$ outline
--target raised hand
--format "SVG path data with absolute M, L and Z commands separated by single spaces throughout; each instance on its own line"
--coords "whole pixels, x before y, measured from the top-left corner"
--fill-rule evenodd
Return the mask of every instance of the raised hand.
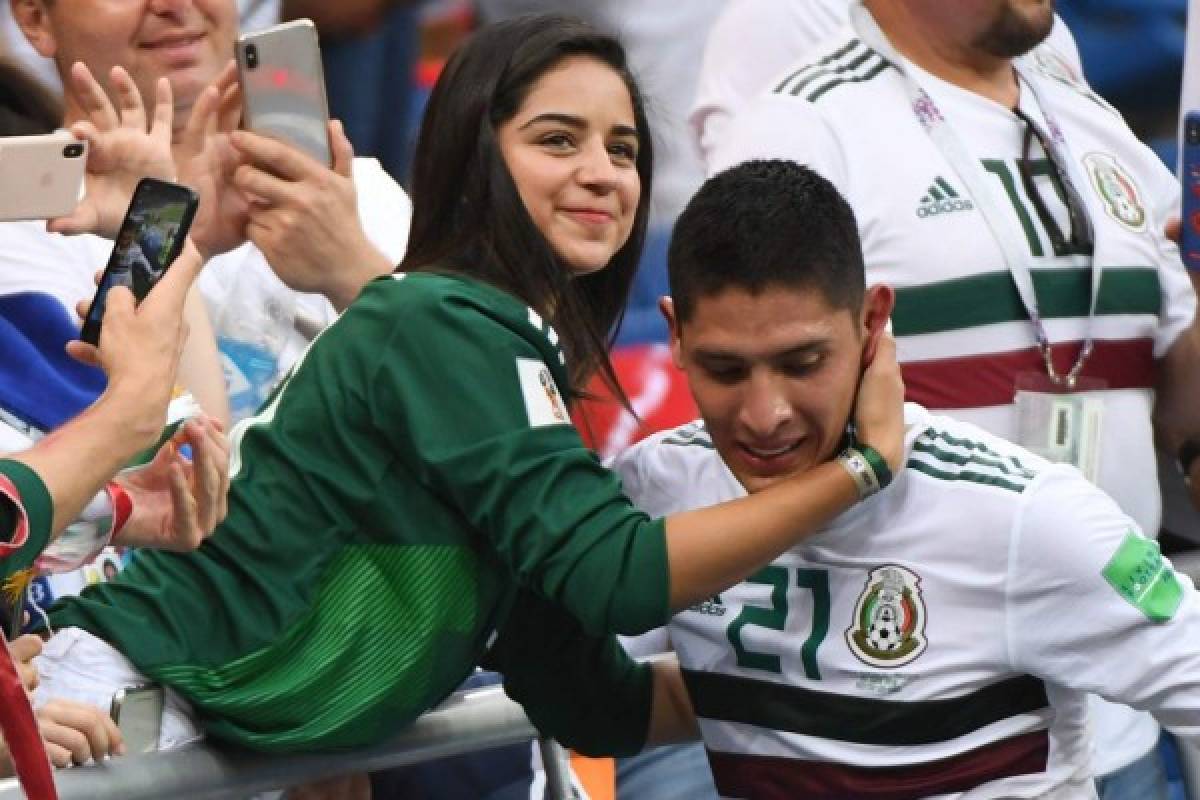
M 146 547 L 182 552 L 196 549 L 226 515 L 226 496 L 229 484 L 229 443 L 216 420 L 208 416 L 186 422 L 147 466 L 123 474 L 117 478 L 133 499 L 133 511 L 128 521 L 114 541 L 116 545 Z M 178 447 L 187 444 L 193 453 L 191 462 L 181 457 Z
M 175 181 L 176 171 L 171 151 L 172 97 L 169 81 L 164 77 L 157 82 L 153 116 L 148 120 L 140 92 L 127 72 L 117 65 L 111 69 L 110 80 L 116 93 L 117 105 L 113 104 L 104 89 L 81 61 L 71 67 L 68 86 L 86 117 L 71 125 L 72 134 L 89 144 L 85 178 L 86 196 L 71 214 L 47 221 L 47 230 L 66 234 L 95 233 L 111 238 L 115 237 L 138 181 L 145 176 Z
M 900 368 L 897 361 L 895 339 L 888 333 L 882 333 L 879 337 L 870 365 L 865 368 L 860 384 L 854 412 L 855 426 L 860 439 L 878 451 L 885 458 L 894 475 L 901 469 L 904 449 L 903 438 L 905 429 L 903 415 L 904 386 Z
M 179 180 L 199 194 L 199 206 L 191 229 L 193 241 L 206 259 L 239 246 L 246 241 L 247 204 L 242 194 L 233 187 L 233 173 L 241 162 L 239 155 L 230 142 L 230 133 L 239 126 L 241 115 L 241 96 L 235 62 L 230 61 L 198 98 L 176 145 L 176 160 L 180 175 Z
M 337 120 L 328 125 L 334 162 L 332 170 L 305 153 L 277 140 L 240 130 L 231 139 L 246 163 L 237 169 L 234 181 L 250 202 L 247 236 L 264 254 L 271 267 L 284 283 L 298 291 L 323 293 L 339 311 L 355 298 L 367 280 L 390 271 L 395 267 L 371 244 L 362 228 L 357 211 L 356 193 L 352 178 L 353 150 Z

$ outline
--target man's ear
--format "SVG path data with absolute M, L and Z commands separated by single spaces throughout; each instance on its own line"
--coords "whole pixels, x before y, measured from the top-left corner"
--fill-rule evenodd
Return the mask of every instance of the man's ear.
M 885 330 L 889 328 L 890 317 L 895 303 L 895 293 L 891 286 L 880 284 L 868 287 L 864 298 L 862 324 L 865 332 L 862 363 L 865 369 L 873 360 L 879 339 Z
M 658 308 L 666 321 L 669 332 L 669 342 L 674 365 L 679 369 L 683 369 L 681 334 L 679 322 L 676 313 L 673 300 L 670 296 L 663 296 L 658 299 Z
M 52 31 L 48 13 L 42 0 L 9 0 L 14 20 L 36 52 L 47 58 L 53 58 L 57 51 L 57 43 Z

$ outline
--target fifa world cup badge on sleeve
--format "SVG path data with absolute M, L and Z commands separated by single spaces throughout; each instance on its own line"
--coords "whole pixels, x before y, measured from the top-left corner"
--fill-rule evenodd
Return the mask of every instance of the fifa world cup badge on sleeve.
M 1168 621 L 1175 615 L 1183 600 L 1183 589 L 1171 566 L 1162 556 L 1157 542 L 1147 539 L 1130 529 L 1102 572 L 1107 582 L 1128 602 L 1140 611 L 1150 620 L 1161 623 Z
M 535 427 L 570 423 L 569 414 L 549 369 L 541 360 L 517 357 L 516 362 L 518 377 L 530 426 Z
M 847 644 L 856 657 L 870 666 L 882 668 L 895 668 L 909 664 L 923 653 L 928 643 L 925 637 L 926 608 L 921 593 L 919 576 L 906 568 L 896 565 L 887 565 L 871 570 L 855 608 L 853 624 L 845 633 Z

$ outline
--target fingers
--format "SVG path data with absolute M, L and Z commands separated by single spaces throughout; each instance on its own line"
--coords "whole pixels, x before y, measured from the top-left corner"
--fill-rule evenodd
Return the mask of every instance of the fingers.
M 42 641 L 39 636 L 26 634 L 15 639 L 9 643 L 9 648 L 12 659 L 17 667 L 21 681 L 27 691 L 31 692 L 37 688 L 40 678 L 36 668 L 32 663 L 33 658 L 40 654 L 42 649 Z
M 147 131 L 147 121 L 142 97 L 140 91 L 127 71 L 119 66 L 114 66 L 110 72 L 110 81 L 116 93 L 121 125 L 140 131 Z
M 200 544 L 208 530 L 200 516 L 200 509 L 189 485 L 186 471 L 181 463 L 177 462 L 171 465 L 169 475 L 169 487 L 172 504 L 172 538 L 170 542 L 163 542 L 167 549 L 182 552 L 194 550 Z
M 92 345 L 79 340 L 72 340 L 67 343 L 65 348 L 68 355 L 75 360 L 89 366 L 100 366 L 99 350 Z
M 243 164 L 234 171 L 234 185 L 245 194 L 251 206 L 290 206 L 299 194 L 298 185 L 257 168 Z
M 298 181 L 317 171 L 323 171 L 328 168 L 298 149 L 277 140 L 245 131 L 234 131 L 231 135 L 231 142 L 245 160 L 281 179 L 291 181 Z
M 159 313 L 156 309 L 163 308 L 165 313 L 172 314 L 174 318 L 181 318 L 183 306 L 188 292 L 203 266 L 203 261 L 189 237 L 180 255 L 163 273 L 161 278 L 151 289 L 143 301 L 148 313 Z M 110 290 L 109 298 L 113 297 Z
M 228 453 L 222 446 L 223 435 L 208 420 L 194 420 L 185 425 L 188 440 L 193 449 L 192 476 L 192 495 L 195 501 L 196 521 L 200 529 L 201 536 L 207 536 L 224 516 L 222 512 L 228 485 Z
M 27 663 L 41 653 L 43 644 L 41 637 L 29 633 L 16 638 L 9 643 L 10 652 L 14 661 L 18 663 Z
M 329 136 L 333 157 L 333 167 L 334 171 L 346 178 L 351 178 L 354 154 L 353 147 L 345 133 L 344 128 L 340 120 L 331 120 L 329 124 Z
M 65 766 L 70 763 L 84 764 L 91 760 L 102 760 L 106 755 L 124 753 L 123 738 L 110 718 L 96 707 L 60 699 L 53 699 L 37 712 L 40 731 L 47 744 L 47 750 L 56 766 Z
M 170 137 L 172 128 L 174 111 L 173 104 L 173 94 L 170 82 L 166 77 L 161 77 L 156 84 L 156 90 L 155 103 L 151 128 L 151 135 Z
M 1164 229 L 1164 235 L 1170 240 L 1178 244 L 1180 240 L 1181 232 L 1181 219 L 1178 217 L 1172 217 L 1167 220 Z
M 110 130 L 118 126 L 119 118 L 105 91 L 83 62 L 75 62 L 71 68 L 71 89 L 77 103 L 89 120 L 101 130 Z
M 218 114 L 218 131 L 225 133 L 229 133 L 240 128 L 243 110 L 243 96 L 240 84 L 236 84 L 222 93 Z

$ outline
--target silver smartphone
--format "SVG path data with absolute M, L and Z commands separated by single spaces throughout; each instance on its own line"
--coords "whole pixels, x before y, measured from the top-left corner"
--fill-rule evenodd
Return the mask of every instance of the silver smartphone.
M 122 735 L 127 754 L 143 754 L 157 751 L 164 703 L 164 689 L 157 684 L 140 684 L 119 689 L 113 696 L 110 713 Z
M 322 163 L 332 165 L 332 158 L 328 135 L 328 111 L 322 65 L 316 29 L 310 19 L 300 19 L 241 36 L 237 41 L 236 56 L 243 97 L 244 124 L 247 129 L 286 141 L 308 153 Z
M 87 153 L 86 143 L 78 140 L 68 131 L 61 130 L 49 134 L 0 138 L 0 220 L 45 219 L 65 215 L 74 210 L 82 197 Z

